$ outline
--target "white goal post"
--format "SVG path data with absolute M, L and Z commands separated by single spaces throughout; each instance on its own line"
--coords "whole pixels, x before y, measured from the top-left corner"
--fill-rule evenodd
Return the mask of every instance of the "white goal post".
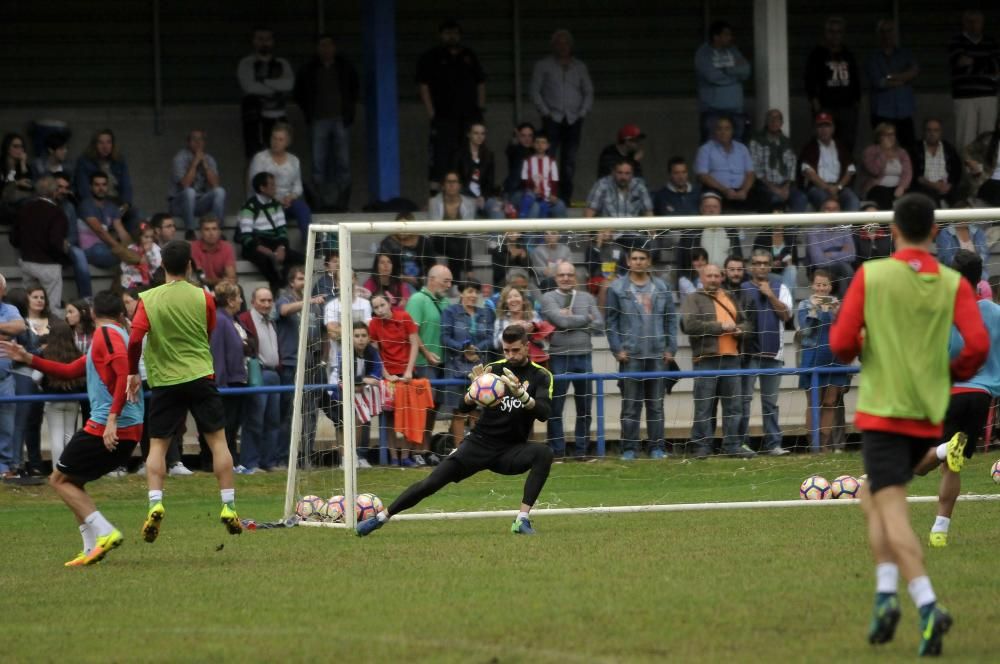
M 595 231 L 606 229 L 621 231 L 665 231 L 716 228 L 744 229 L 758 227 L 857 225 L 892 222 L 892 211 L 852 212 L 668 217 L 537 219 L 530 220 L 530 232 L 557 231 Z M 314 223 L 309 226 L 306 244 L 304 297 L 308 298 L 313 289 L 319 234 L 337 234 L 340 259 L 338 292 L 353 294 L 352 269 L 352 238 L 358 234 L 386 234 L 401 233 L 446 235 L 459 233 L 500 234 L 515 228 L 502 228 L 503 220 L 475 221 L 353 221 L 336 224 Z M 288 469 L 283 518 L 290 518 L 295 511 L 300 448 L 303 430 L 303 397 L 305 388 L 309 316 L 304 314 L 300 319 Z M 354 393 L 354 371 L 341 371 L 343 402 L 342 483 L 346 506 L 343 523 L 308 524 L 351 528 L 355 527 L 354 499 L 358 493 L 355 439 L 355 413 L 347 396 Z M 648 505 L 607 508 L 589 507 L 536 511 L 541 514 L 667 511 L 686 509 L 752 508 L 756 503 L 704 503 L 696 505 Z M 967 222 L 1000 220 L 1000 208 L 937 210 L 934 218 L 939 222 Z M 507 511 L 471 511 L 458 513 L 428 513 L 416 515 L 402 515 L 398 518 L 421 519 L 477 518 L 513 514 Z M 354 367 L 354 352 L 350 333 L 341 333 L 341 366 Z M 340 306 L 341 331 L 351 331 L 352 311 L 350 306 Z M 782 506 L 797 505 L 811 501 L 770 501 L 767 505 Z M 965 500 L 980 500 L 996 498 L 968 496 Z

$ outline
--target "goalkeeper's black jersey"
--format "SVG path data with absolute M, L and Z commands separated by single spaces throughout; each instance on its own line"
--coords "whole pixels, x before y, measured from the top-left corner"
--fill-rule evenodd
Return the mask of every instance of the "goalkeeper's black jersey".
M 469 437 L 481 443 L 504 446 L 526 442 L 535 420 L 546 421 L 551 411 L 552 375 L 546 368 L 532 362 L 517 368 L 503 359 L 486 365 L 487 371 L 501 376 L 505 367 L 512 371 L 522 383 L 528 382 L 528 391 L 535 400 L 535 407 L 530 410 L 525 409 L 518 399 L 510 395 L 505 395 L 499 406 L 483 409 L 480 417 Z M 460 410 L 467 411 L 475 408 L 463 403 Z

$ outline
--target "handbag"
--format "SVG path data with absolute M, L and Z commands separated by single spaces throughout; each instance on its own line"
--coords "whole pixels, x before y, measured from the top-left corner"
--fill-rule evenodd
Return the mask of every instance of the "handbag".
M 252 357 L 247 359 L 247 387 L 257 387 L 263 385 L 262 368 L 259 358 Z

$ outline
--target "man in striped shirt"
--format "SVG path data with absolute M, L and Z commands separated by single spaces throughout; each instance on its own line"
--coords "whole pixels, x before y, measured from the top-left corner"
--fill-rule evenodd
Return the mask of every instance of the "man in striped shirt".
M 992 130 L 997 113 L 997 95 L 1000 88 L 1000 49 L 995 39 L 983 35 L 984 16 L 981 10 L 968 10 L 962 13 L 962 33 L 953 38 L 948 47 L 952 94 L 956 120 L 956 146 L 961 151 L 981 133 Z

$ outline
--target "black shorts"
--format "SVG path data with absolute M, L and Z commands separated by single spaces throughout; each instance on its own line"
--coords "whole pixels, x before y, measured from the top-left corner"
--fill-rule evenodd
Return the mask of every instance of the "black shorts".
M 114 451 L 109 451 L 104 444 L 103 438 L 80 430 L 68 441 L 55 467 L 62 473 L 70 477 L 88 482 L 99 478 L 121 466 L 126 465 L 138 442 L 120 439 Z
M 148 415 L 149 438 L 171 438 L 184 420 L 189 411 L 193 414 L 199 433 L 210 434 L 225 428 L 225 415 L 221 397 L 213 381 L 207 378 L 200 378 L 193 381 L 170 386 L 152 387 Z
M 914 476 L 914 469 L 924 457 L 928 449 L 937 444 L 937 440 L 932 438 L 920 438 L 878 431 L 863 431 L 862 436 L 862 455 L 865 471 L 868 476 L 867 485 L 872 493 L 890 486 L 906 485 Z
M 992 396 L 984 391 L 955 393 L 951 397 L 944 424 L 944 441 L 949 441 L 957 432 L 963 432 L 967 435 L 968 441 L 964 449 L 964 456 L 970 459 L 973 455 L 979 438 L 985 434 L 992 401 Z
M 448 474 L 451 481 L 456 483 L 484 470 L 489 470 L 500 475 L 519 475 L 531 469 L 538 448 L 549 450 L 548 446 L 535 443 L 525 443 L 510 445 L 494 446 L 477 442 L 473 438 L 467 437 L 462 444 L 441 462 L 441 466 L 448 464 Z

